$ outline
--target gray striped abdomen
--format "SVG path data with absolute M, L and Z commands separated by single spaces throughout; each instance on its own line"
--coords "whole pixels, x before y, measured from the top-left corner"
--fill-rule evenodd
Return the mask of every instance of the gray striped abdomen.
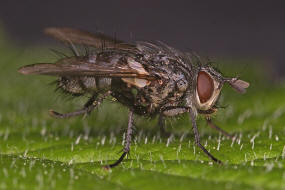
M 92 93 L 102 91 L 106 91 L 110 89 L 111 87 L 111 78 L 107 78 L 91 77 L 88 76 L 84 77 L 60 77 L 58 81 L 58 87 L 62 89 L 66 92 L 70 93 L 74 95 L 79 95 L 87 93 Z

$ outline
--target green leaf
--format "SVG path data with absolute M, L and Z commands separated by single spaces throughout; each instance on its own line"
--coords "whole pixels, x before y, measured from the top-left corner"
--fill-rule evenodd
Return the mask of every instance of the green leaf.
M 137 132 L 134 139 L 129 157 L 119 166 L 111 170 L 106 170 L 101 167 L 119 158 L 122 147 L 122 137 L 127 124 L 127 109 L 109 99 L 90 116 L 83 119 L 81 117 L 64 120 L 51 118 L 47 113 L 50 108 L 64 112 L 80 108 L 86 99 L 67 99 L 54 92 L 54 86 L 48 84 L 55 78 L 39 76 L 22 76 L 16 72 L 17 68 L 24 65 L 39 62 L 51 62 L 55 60 L 46 48 L 29 47 L 26 51 L 0 42 L 0 87 L 0 189 L 133 189 L 212 189 L 285 189 L 285 174 L 284 169 L 285 159 L 284 117 L 285 109 L 285 87 L 284 83 L 274 84 L 270 82 L 265 71 L 257 68 L 256 64 L 250 65 L 251 61 L 242 61 L 238 63 L 249 64 L 248 68 L 242 73 L 242 79 L 250 81 L 251 85 L 246 95 L 237 94 L 229 87 L 224 87 L 221 103 L 226 109 L 220 109 L 213 119 L 217 125 L 229 132 L 235 134 L 238 139 L 234 142 L 209 128 L 201 116 L 198 122 L 202 142 L 211 153 L 223 161 L 224 165 L 218 165 L 209 160 L 203 152 L 195 146 L 189 118 L 185 115 L 167 120 L 167 130 L 174 134 L 169 138 L 160 137 L 157 119 L 152 120 L 136 117 Z M 227 75 L 232 75 L 242 70 L 242 66 L 229 66 L 225 65 L 221 70 L 225 70 Z

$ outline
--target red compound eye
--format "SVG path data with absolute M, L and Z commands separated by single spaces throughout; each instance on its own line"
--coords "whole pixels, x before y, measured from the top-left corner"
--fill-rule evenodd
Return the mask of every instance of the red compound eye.
M 199 98 L 201 103 L 204 103 L 208 101 L 211 97 L 214 91 L 214 85 L 213 80 L 209 75 L 209 74 L 203 71 L 201 71 L 198 73 L 197 84 L 197 89 Z

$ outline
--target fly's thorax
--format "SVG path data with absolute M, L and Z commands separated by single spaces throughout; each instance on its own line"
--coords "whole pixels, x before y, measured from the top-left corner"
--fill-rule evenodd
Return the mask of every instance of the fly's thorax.
M 194 78 L 193 89 L 194 89 L 193 94 L 193 98 L 192 98 L 196 108 L 200 110 L 208 110 L 214 106 L 220 94 L 223 84 L 222 78 L 221 74 L 214 70 L 213 68 L 209 67 L 202 67 L 197 70 L 196 76 L 195 74 Z

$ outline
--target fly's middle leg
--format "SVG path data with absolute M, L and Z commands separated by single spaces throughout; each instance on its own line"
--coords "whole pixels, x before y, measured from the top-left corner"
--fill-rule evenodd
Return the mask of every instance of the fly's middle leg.
M 133 115 L 134 117 L 133 111 L 130 110 L 129 112 L 128 121 L 128 126 L 127 131 L 125 137 L 125 143 L 122 155 L 120 157 L 117 161 L 111 164 L 104 166 L 105 170 L 106 169 L 112 168 L 117 166 L 122 162 L 124 158 L 130 151 L 130 147 L 132 138 L 133 128 Z
M 164 137 L 169 137 L 170 135 L 170 133 L 166 131 L 166 124 L 164 123 L 166 123 L 165 119 L 165 115 L 164 117 L 161 113 L 159 116 L 158 126 L 159 125 L 160 130 L 160 134 Z

